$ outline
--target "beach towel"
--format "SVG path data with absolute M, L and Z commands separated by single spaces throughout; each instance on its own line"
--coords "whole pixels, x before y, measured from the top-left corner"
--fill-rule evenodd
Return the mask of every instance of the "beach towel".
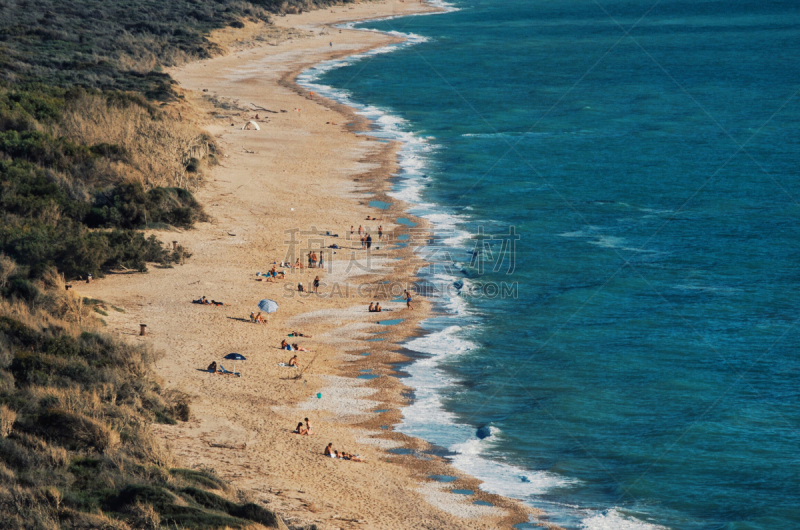
M 281 362 L 276 364 L 279 366 L 286 367 L 290 367 L 297 368 L 297 366 L 293 366 L 286 363 Z
M 226 370 L 223 365 L 219 365 L 220 371 L 223 374 L 229 375 L 233 375 L 241 377 L 241 374 L 237 372 L 234 372 Z

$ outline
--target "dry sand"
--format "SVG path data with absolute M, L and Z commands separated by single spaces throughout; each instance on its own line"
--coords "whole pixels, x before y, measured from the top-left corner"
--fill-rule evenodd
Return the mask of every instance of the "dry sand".
M 329 26 L 334 23 L 432 9 L 412 2 L 390 1 L 383 3 L 366 3 L 276 18 L 276 27 L 249 25 L 242 30 L 225 29 L 212 37 L 231 53 L 170 71 L 184 92 L 183 114 L 200 120 L 224 151 L 221 165 L 211 170 L 197 196 L 212 219 L 191 231 L 152 232 L 163 241 L 176 240 L 194 254 L 184 265 L 169 269 L 152 268 L 148 274 L 112 275 L 78 289 L 83 295 L 101 299 L 124 310 L 109 312 L 108 330 L 133 342 L 145 342 L 167 353 L 157 368 L 167 387 L 183 390 L 193 396 L 192 420 L 182 425 L 154 427 L 177 456 L 180 467 L 210 467 L 252 498 L 279 512 L 290 525 L 317 524 L 319 528 L 502 528 L 526 520 L 530 510 L 518 502 L 477 491 L 479 482 L 455 470 L 438 457 L 424 459 L 385 452 L 398 445 L 425 450 L 427 443 L 393 432 L 408 392 L 386 363 L 404 359 L 393 347 L 411 334 L 429 309 L 427 301 L 416 297 L 414 311 L 392 301 L 388 293 L 371 291 L 388 279 L 403 286 L 414 277 L 412 248 L 397 249 L 376 237 L 379 223 L 386 234 L 397 235 L 407 228 L 392 224 L 405 205 L 395 203 L 386 213 L 367 206 L 367 190 L 384 199 L 396 158 L 394 145 L 376 142 L 352 132 L 366 125 L 346 108 L 311 97 L 291 82 L 298 71 L 322 60 L 388 44 L 393 37 L 372 32 L 340 31 Z M 299 229 L 297 250 L 307 249 L 310 237 L 343 247 L 327 257 L 326 269 L 289 270 L 286 280 L 258 282 L 255 274 L 290 256 L 290 229 Z M 248 357 L 235 365 L 244 377 L 214 375 L 200 370 L 232 351 Z M 248 317 L 262 297 L 278 301 L 280 308 L 265 325 L 250 323 Z M 350 226 L 367 226 L 376 239 L 369 257 L 349 235 Z M 278 366 L 292 355 L 277 346 L 283 338 L 312 350 L 298 353 L 302 370 Z M 337 449 L 359 454 L 367 463 L 335 460 L 321 456 L 328 441 Z M 298 281 L 307 286 L 317 274 L 322 278 L 321 296 L 300 295 L 295 289 Z M 290 432 L 303 417 L 310 417 L 315 434 L 301 437 Z M 368 303 L 376 298 L 395 311 L 379 315 L 365 311 Z M 432 473 L 458 475 L 457 482 L 439 485 L 426 477 Z M 222 307 L 201 306 L 190 302 L 203 295 L 226 304 Z M 377 319 L 404 318 L 400 326 L 379 326 Z M 240 129 L 258 113 L 259 131 Z M 363 368 L 382 376 L 371 380 L 355 378 Z M 451 487 L 477 490 L 474 496 L 451 494 Z M 387 331 L 382 342 L 365 342 L 377 330 Z M 286 337 L 293 330 L 314 336 L 297 339 Z M 494 507 L 473 505 L 477 498 L 495 503 Z M 138 335 L 140 322 L 148 325 L 145 338 Z M 314 230 L 340 237 L 303 235 Z M 377 214 L 382 221 L 364 220 Z M 362 269 L 371 258 L 371 271 Z

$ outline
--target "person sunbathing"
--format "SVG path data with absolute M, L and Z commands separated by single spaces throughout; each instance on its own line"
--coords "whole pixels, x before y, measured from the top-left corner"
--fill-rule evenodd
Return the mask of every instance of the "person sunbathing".
M 309 419 L 308 418 L 304 418 L 305 422 L 305 426 L 308 434 L 311 435 L 315 434 L 314 433 L 310 425 Z
M 287 336 L 292 337 L 299 337 L 312 338 L 312 336 L 294 331 Z
M 293 267 L 296 268 L 302 269 L 303 268 L 303 264 L 301 263 L 299 258 L 298 257 Z
M 294 355 L 289 361 L 288 366 L 293 367 L 299 367 L 298 359 L 297 355 Z
M 304 288 L 302 282 L 299 282 L 298 285 L 298 291 L 300 292 L 304 292 Z
M 369 312 L 373 312 L 375 311 L 374 306 L 375 305 L 374 302 L 372 303 L 370 303 L 368 310 Z
M 303 351 L 308 352 L 311 351 L 303 347 L 301 347 L 296 343 L 294 343 L 293 342 L 292 347 L 295 351 Z
M 254 321 L 257 323 L 265 323 L 265 321 L 263 317 L 261 316 L 261 312 L 257 312 L 259 313 L 255 316 Z
M 255 313 L 253 312 L 251 312 L 249 316 L 250 323 L 251 322 L 255 322 Z
M 375 312 L 382 312 L 383 310 L 379 303 L 377 303 L 375 307 Z
M 283 350 L 287 350 L 291 351 L 291 347 L 284 338 L 281 342 L 280 348 Z
M 324 456 L 333 457 L 333 454 L 332 443 L 329 443 L 324 450 Z
M 217 365 L 216 361 L 212 361 L 212 363 L 207 367 L 208 372 L 212 373 L 216 373 L 217 371 Z
M 308 435 L 307 431 L 304 427 L 302 422 L 299 422 L 297 426 L 293 433 L 301 435 Z

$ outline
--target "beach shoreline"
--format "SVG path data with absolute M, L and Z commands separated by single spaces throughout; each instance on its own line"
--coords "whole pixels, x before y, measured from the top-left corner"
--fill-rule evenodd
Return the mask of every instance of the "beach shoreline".
M 121 337 L 167 351 L 158 368 L 166 387 L 180 389 L 194 396 L 193 419 L 183 425 L 154 427 L 185 467 L 209 467 L 253 499 L 277 511 L 292 525 L 316 524 L 324 528 L 500 528 L 526 521 L 534 510 L 517 501 L 479 491 L 479 481 L 458 471 L 440 457 L 426 454 L 428 443 L 392 431 L 411 390 L 394 376 L 390 364 L 407 360 L 399 351 L 400 343 L 420 333 L 418 325 L 430 313 L 430 303 L 415 296 L 415 310 L 405 309 L 388 287 L 411 285 L 416 269 L 412 247 L 390 248 L 379 238 L 372 253 L 363 252 L 350 236 L 349 226 L 366 225 L 374 236 L 376 222 L 390 235 L 408 234 L 408 227 L 388 221 L 402 214 L 429 229 L 427 222 L 406 213 L 407 206 L 385 195 L 391 188 L 390 175 L 397 172 L 397 143 L 380 143 L 354 132 L 368 129 L 368 122 L 351 108 L 317 97 L 295 83 L 297 75 L 310 66 L 401 41 L 387 34 L 333 29 L 332 24 L 434 11 L 427 6 L 396 1 L 319 10 L 275 19 L 283 38 L 265 43 L 239 36 L 256 31 L 227 29 L 214 37 L 233 48 L 230 54 L 189 64 L 170 72 L 180 83 L 185 114 L 203 123 L 225 153 L 197 195 L 213 220 L 187 232 L 151 232 L 164 241 L 177 240 L 195 255 L 186 264 L 172 269 L 155 269 L 146 275 L 113 275 L 79 289 L 83 295 L 105 300 L 126 311 L 108 315 L 108 329 Z M 256 271 L 265 272 L 273 262 L 288 261 L 296 236 L 336 243 L 348 258 L 327 249 L 328 269 L 321 275 L 323 296 L 314 297 L 294 291 L 295 282 L 310 283 L 320 270 L 287 271 L 287 279 L 273 285 L 257 281 Z M 240 379 L 202 373 L 207 364 L 233 350 L 247 356 Z M 289 358 L 277 345 L 283 337 L 313 351 L 298 352 L 303 370 L 300 379 L 279 364 Z M 265 327 L 246 320 L 260 298 L 276 299 L 281 308 Z M 322 458 L 322 450 L 329 441 L 349 452 L 360 453 L 368 463 L 342 462 Z M 317 434 L 306 437 L 291 434 L 295 419 L 311 416 Z M 377 319 L 365 309 L 373 297 L 393 311 Z M 201 294 L 227 303 L 224 307 L 205 307 L 190 304 Z M 370 199 L 394 203 L 386 211 L 369 207 Z M 453 475 L 454 482 L 431 481 L 429 475 Z M 314 338 L 291 339 L 286 336 L 296 329 Z M 251 119 L 260 125 L 259 132 L 241 129 Z M 140 322 L 148 324 L 149 336 L 136 335 Z M 475 492 L 469 496 L 450 493 L 452 488 Z M 399 318 L 397 325 L 375 324 Z

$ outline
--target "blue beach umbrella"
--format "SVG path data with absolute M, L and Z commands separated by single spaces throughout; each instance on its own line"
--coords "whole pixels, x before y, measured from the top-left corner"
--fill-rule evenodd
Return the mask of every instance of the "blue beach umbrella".
M 258 304 L 259 309 L 264 312 L 268 315 L 277 311 L 278 309 L 278 304 L 274 300 L 266 299 L 262 299 Z
M 268 313 L 275 313 L 278 309 L 278 305 L 275 301 L 267 299 L 262 299 L 258 304 L 258 308 L 262 311 Z
M 230 360 L 234 360 L 234 366 L 233 371 L 235 374 L 236 370 L 236 362 L 239 361 L 245 361 L 246 359 L 244 356 L 238 353 L 230 353 L 225 356 L 224 355 L 224 359 Z

